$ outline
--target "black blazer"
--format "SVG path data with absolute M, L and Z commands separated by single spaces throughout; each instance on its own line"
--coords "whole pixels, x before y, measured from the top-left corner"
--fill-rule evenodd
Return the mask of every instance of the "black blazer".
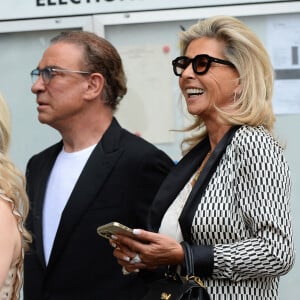
M 26 254 L 24 264 L 24 300 L 69 300 L 110 299 L 119 300 L 139 299 L 145 288 L 141 278 L 134 274 L 125 276 L 121 273 L 121 268 L 112 254 L 113 250 L 107 240 L 98 236 L 96 230 L 98 226 L 113 221 L 117 221 L 134 228 L 145 228 L 148 211 L 154 197 L 161 183 L 173 165 L 169 157 L 149 143 L 121 128 L 115 118 L 95 148 L 87 162 L 74 188 L 63 212 L 53 246 L 48 265 L 45 264 L 42 236 L 42 214 L 44 198 L 48 179 L 52 168 L 58 154 L 64 145 L 60 142 L 32 157 L 28 163 L 26 172 L 28 193 L 31 207 L 27 222 L 28 229 L 33 233 L 33 242 L 30 252 Z

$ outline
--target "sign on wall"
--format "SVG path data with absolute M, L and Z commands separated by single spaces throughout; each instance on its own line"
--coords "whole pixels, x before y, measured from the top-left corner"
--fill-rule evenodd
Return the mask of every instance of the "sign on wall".
M 216 0 L 184 0 L 186 1 L 178 0 L 25 0 L 1 0 L 0 9 L 0 21 L 8 20 L 25 19 L 51 17 L 68 16 L 92 14 L 111 13 L 116 13 L 132 11 L 139 11 L 156 10 L 182 8 L 205 7 L 212 6 L 236 4 L 244 4 L 274 2 L 288 2 L 288 0 Z

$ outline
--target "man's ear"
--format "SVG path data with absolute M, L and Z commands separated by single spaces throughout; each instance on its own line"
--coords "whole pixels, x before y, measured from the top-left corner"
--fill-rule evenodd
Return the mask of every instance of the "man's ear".
M 104 87 L 105 81 L 105 80 L 104 76 L 100 73 L 93 73 L 89 76 L 87 89 L 85 95 L 86 93 L 86 98 L 87 100 L 91 100 L 97 98 L 101 94 Z

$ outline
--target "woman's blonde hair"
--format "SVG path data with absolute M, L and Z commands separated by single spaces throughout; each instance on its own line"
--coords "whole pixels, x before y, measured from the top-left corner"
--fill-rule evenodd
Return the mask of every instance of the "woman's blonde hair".
M 225 43 L 224 54 L 225 59 L 233 63 L 239 75 L 239 80 L 241 89 L 239 94 L 233 95 L 234 101 L 231 112 L 229 113 L 216 107 L 225 123 L 232 125 L 242 125 L 257 126 L 261 125 L 272 132 L 275 120 L 272 104 L 274 73 L 269 56 L 263 44 L 250 28 L 236 18 L 228 16 L 215 16 L 200 21 L 192 26 L 186 31 L 181 32 L 180 37 L 180 45 L 181 55 L 184 55 L 189 45 L 193 40 L 204 37 L 212 38 Z M 194 123 L 184 130 L 187 131 L 198 129 L 198 134 L 185 139 L 182 144 L 189 145 L 187 151 L 206 136 L 206 129 L 202 119 L 196 115 Z
M 28 215 L 29 207 L 29 203 L 28 198 L 26 193 L 25 180 L 24 176 L 22 174 L 15 166 L 11 161 L 8 156 L 8 152 L 10 141 L 10 116 L 8 107 L 2 95 L 0 93 L 0 189 L 5 196 L 10 199 L 13 203 L 13 210 L 21 215 L 21 223 L 18 224 L 22 227 L 21 228 L 23 236 L 23 244 L 25 249 L 29 248 L 28 247 L 28 243 L 31 242 L 31 236 L 29 232 L 24 228 L 24 221 Z

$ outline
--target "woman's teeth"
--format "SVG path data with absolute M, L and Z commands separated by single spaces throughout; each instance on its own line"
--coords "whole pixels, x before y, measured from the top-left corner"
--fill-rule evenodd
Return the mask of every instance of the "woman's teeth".
M 190 88 L 186 90 L 186 91 L 188 95 L 189 96 L 202 95 L 204 92 L 204 90 L 200 88 Z

